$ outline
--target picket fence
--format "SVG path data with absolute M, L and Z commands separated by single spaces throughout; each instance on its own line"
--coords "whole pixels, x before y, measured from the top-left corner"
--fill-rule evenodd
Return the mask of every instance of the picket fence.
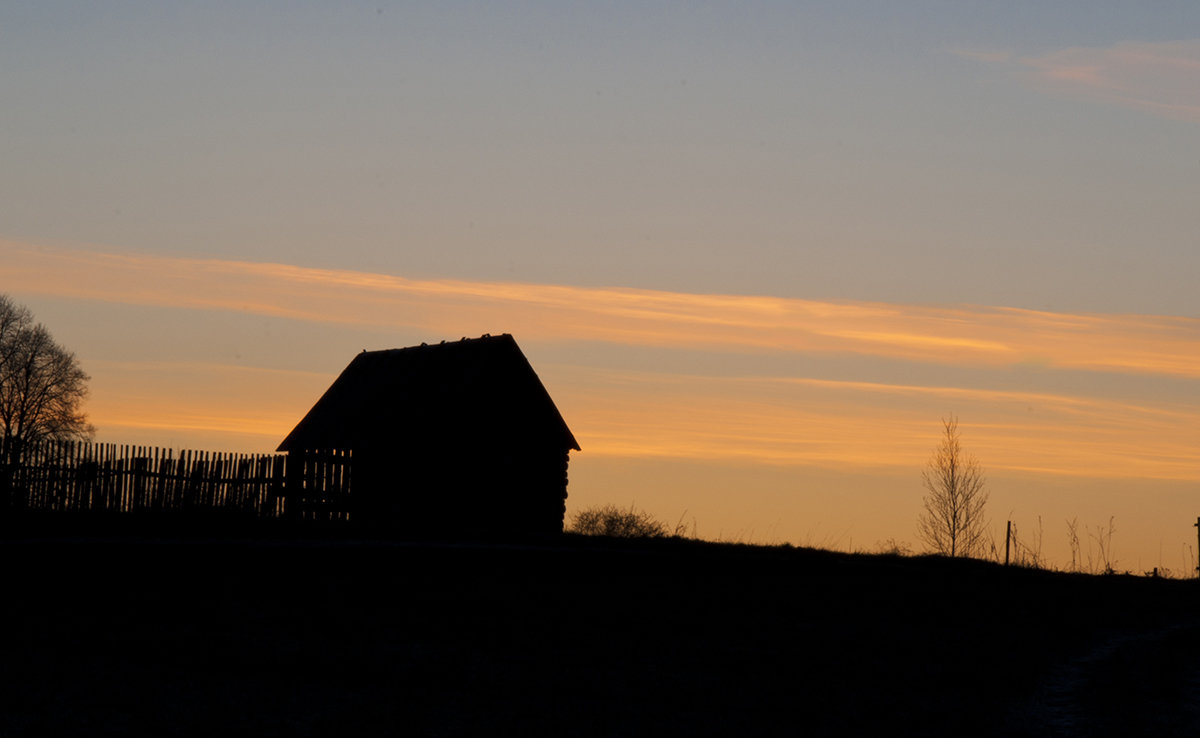
M 17 447 L 0 439 L 0 507 L 12 511 L 72 511 L 82 513 L 180 513 L 218 511 L 258 519 L 349 520 L 351 513 L 352 454 L 348 451 L 319 451 L 256 455 L 168 449 L 140 446 L 51 441 Z

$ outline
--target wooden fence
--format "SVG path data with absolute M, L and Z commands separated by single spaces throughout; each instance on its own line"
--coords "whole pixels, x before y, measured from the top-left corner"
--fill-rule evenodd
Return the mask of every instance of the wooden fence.
M 351 454 L 347 451 L 254 455 L 166 449 L 137 446 L 67 442 L 46 442 L 17 449 L 0 439 L 0 507 L 12 511 L 47 511 L 107 513 L 180 513 L 218 511 L 259 519 L 350 520 L 351 509 Z

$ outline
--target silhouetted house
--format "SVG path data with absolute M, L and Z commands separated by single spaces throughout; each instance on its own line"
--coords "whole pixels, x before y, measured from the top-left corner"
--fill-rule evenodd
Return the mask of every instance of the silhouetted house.
M 364 351 L 353 360 L 277 449 L 282 452 L 350 450 L 352 454 L 352 520 L 383 524 L 421 534 L 492 534 L 561 532 L 564 518 L 569 450 L 580 448 L 542 383 L 510 334 L 390 350 Z

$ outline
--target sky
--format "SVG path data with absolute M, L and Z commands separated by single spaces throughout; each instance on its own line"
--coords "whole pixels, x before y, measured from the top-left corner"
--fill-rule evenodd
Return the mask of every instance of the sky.
M 898 544 L 916 550 L 922 472 L 946 417 L 958 416 L 964 446 L 988 472 L 993 537 L 1002 546 L 1006 520 L 1058 567 L 1071 565 L 1067 521 L 1076 521 L 1083 564 L 1098 564 L 1102 539 L 1115 569 L 1189 571 L 1195 564 L 1200 495 L 1200 81 L 1200 7 L 1191 2 L 928 2 L 556 3 L 47 2 L 0 5 L 0 292 L 29 307 L 92 376 L 88 412 L 102 442 L 270 453 L 357 352 L 508 332 L 515 336 L 582 446 L 571 458 L 568 513 L 595 504 L 635 505 L 705 538 L 873 550 Z

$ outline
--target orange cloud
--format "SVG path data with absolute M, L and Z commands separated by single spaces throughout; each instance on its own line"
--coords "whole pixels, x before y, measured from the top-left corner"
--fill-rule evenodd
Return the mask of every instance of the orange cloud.
M 406 278 L 390 275 L 274 264 L 39 248 L 0 241 L 0 277 L 26 292 L 156 306 L 240 311 L 309 321 L 370 326 L 406 326 L 427 331 L 434 337 L 511 331 L 526 340 L 588 340 L 672 348 L 860 355 L 943 364 L 1003 366 L 1029 364 L 1052 368 L 1200 377 L 1200 319 L 1162 316 L 1057 314 L 1000 307 L 946 307 L 732 295 L 709 295 L 633 289 Z

